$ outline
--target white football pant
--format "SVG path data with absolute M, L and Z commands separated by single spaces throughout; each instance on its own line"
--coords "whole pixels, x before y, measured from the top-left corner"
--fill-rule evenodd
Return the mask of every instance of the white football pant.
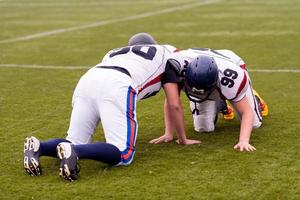
M 66 139 L 70 141 L 74 144 L 86 144 L 92 142 L 92 137 L 96 130 L 98 123 L 101 121 L 106 142 L 114 145 L 121 151 L 123 164 L 130 164 L 134 155 L 135 149 L 135 145 L 138 127 L 136 116 L 136 92 L 133 85 L 132 79 L 127 75 L 118 71 L 111 69 L 92 68 L 80 79 L 74 92 L 72 102 L 73 108 L 71 116 L 70 125 L 68 131 L 68 135 Z

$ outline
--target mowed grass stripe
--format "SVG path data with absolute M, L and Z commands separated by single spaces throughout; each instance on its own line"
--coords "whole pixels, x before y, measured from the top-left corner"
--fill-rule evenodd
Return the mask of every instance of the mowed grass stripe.
M 76 7 L 99 6 L 110 5 L 127 6 L 132 6 L 133 2 L 133 1 L 106 1 L 91 1 L 93 2 L 80 1 L 76 2 L 76 1 L 63 2 L 59 1 L 55 2 L 51 1 L 47 2 L 37 2 L 35 1 L 31 2 L 25 1 L 27 2 L 13 2 L 6 0 L 0 0 L 1 3 L 0 6 L 5 7 L 71 7 Z M 162 2 L 158 0 L 159 1 L 155 1 L 147 2 L 147 4 L 157 4 L 161 5 L 163 3 L 171 3 L 171 2 L 175 3 L 179 1 L 174 1 Z M 141 1 L 136 1 L 135 0 L 134 5 L 141 4 L 145 4 L 145 2 Z
M 191 3 L 184 5 L 177 6 L 169 8 L 151 12 L 149 12 L 141 14 L 133 15 L 126 17 L 122 18 L 112 19 L 100 21 L 94 23 L 71 27 L 42 32 L 30 35 L 15 38 L 11 39 L 8 39 L 0 41 L 0 44 L 11 43 L 21 41 L 25 41 L 43 37 L 65 33 L 75 31 L 88 29 L 116 23 L 134 20 L 149 17 L 155 16 L 159 15 L 187 9 L 205 5 L 219 2 L 219 0 L 203 0 L 205 1 L 200 1 L 195 3 Z

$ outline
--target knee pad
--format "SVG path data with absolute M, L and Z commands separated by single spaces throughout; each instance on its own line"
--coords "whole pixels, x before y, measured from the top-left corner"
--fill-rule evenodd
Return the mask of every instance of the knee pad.
M 213 132 L 215 130 L 215 126 L 214 119 L 208 118 L 210 117 L 203 116 L 197 115 L 199 116 L 193 116 L 194 120 L 194 130 L 200 133 L 205 132 Z

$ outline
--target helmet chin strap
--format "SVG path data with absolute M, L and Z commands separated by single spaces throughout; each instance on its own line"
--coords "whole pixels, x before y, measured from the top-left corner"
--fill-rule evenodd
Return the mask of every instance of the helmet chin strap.
M 205 94 L 205 90 L 203 89 L 198 89 L 194 87 L 193 86 L 192 91 L 193 93 L 197 93 L 203 95 Z
M 193 93 L 190 94 L 189 92 L 185 92 L 186 94 L 186 95 L 190 101 L 194 103 L 194 109 L 192 110 L 192 114 L 194 114 L 199 115 L 200 113 L 199 109 L 197 107 L 197 103 L 201 103 L 209 99 L 210 96 L 214 91 L 215 90 L 217 89 L 216 86 L 210 90 L 206 95 L 205 97 L 200 99 L 200 98 L 193 95 Z M 191 98 L 194 97 L 196 98 Z
M 200 98 L 194 95 L 192 94 L 194 93 L 187 93 L 186 91 L 186 94 L 189 100 L 196 103 L 201 103 L 207 100 L 209 100 L 210 95 L 211 95 L 216 88 L 212 89 L 207 93 L 205 97 L 200 99 Z M 200 100 L 193 99 L 196 98 Z M 193 97 L 195 98 L 192 98 Z

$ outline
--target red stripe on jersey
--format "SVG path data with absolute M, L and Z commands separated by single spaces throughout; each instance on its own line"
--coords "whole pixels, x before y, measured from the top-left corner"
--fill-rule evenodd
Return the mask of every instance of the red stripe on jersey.
M 247 77 L 245 71 L 244 73 L 244 77 L 239 87 L 235 98 L 237 97 L 244 88 L 247 82 Z
M 240 67 L 245 70 L 246 68 L 246 64 L 241 64 Z
M 161 81 L 162 77 L 162 74 L 159 75 L 155 78 L 153 79 L 149 82 L 144 85 L 139 91 L 139 94 L 141 92 L 146 88 L 157 83 Z

